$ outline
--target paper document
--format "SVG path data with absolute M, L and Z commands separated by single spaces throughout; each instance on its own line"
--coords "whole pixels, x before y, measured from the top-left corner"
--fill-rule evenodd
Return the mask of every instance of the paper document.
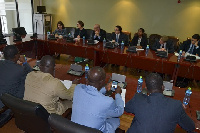
M 124 102 L 124 108 L 125 106 L 125 99 L 126 89 L 122 89 L 122 91 L 121 95 L 122 99 Z
M 63 80 L 65 81 L 61 80 L 60 80 L 68 90 L 71 86 L 72 85 L 72 81 L 68 80 Z

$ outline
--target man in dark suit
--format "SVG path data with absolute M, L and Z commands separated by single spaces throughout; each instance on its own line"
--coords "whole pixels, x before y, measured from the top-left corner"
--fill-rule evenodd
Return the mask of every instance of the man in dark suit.
M 145 34 L 145 30 L 143 28 L 139 28 L 141 29 L 138 29 L 138 31 L 133 38 L 131 42 L 131 46 L 137 46 L 137 48 L 147 49 L 146 48 L 148 44 L 148 41 L 146 35 Z
M 174 50 L 173 41 L 167 38 L 169 37 L 165 36 L 162 36 L 158 42 L 158 40 L 156 41 L 155 42 L 153 46 L 152 45 L 152 50 L 157 51 L 167 51 L 168 49 L 168 53 L 174 53 Z
M 115 43 L 121 44 L 123 40 L 125 46 L 129 45 L 128 44 L 128 36 L 122 32 L 122 27 L 117 25 L 115 28 L 115 32 L 113 32 L 111 36 L 112 42 L 117 42 Z
M 99 24 L 95 24 L 94 29 L 92 36 L 93 38 L 91 39 L 97 40 L 102 42 L 104 39 L 105 38 L 106 40 L 106 31 L 102 29 L 100 29 L 100 25 Z
M 149 96 L 145 95 L 141 93 L 137 93 L 127 104 L 126 102 L 125 111 L 129 113 L 133 113 L 135 116 L 132 122 L 131 126 L 128 130 L 127 133 L 173 133 L 175 129 L 177 124 L 178 124 L 185 130 L 189 132 L 195 130 L 195 125 L 191 118 L 187 115 L 185 111 L 181 102 L 182 101 L 175 100 L 164 96 L 162 93 L 164 89 L 163 85 L 163 81 L 159 74 L 153 73 L 152 73 L 146 77 L 146 85 L 149 95 Z
M 200 56 L 200 50 L 199 45 L 200 47 L 200 40 L 199 42 L 200 37 L 199 34 L 195 34 L 193 35 L 191 40 L 189 39 L 183 42 L 184 43 L 180 46 L 180 50 L 178 51 L 182 50 L 183 51 L 183 55 L 185 55 L 186 52 L 191 54 Z
M 5 47 L 3 51 L 5 60 L 0 60 L 0 95 L 4 94 L 2 93 L 7 93 L 19 98 L 23 98 L 24 94 L 25 84 L 25 80 L 26 76 L 32 69 L 29 65 L 25 59 L 26 58 L 22 55 L 20 56 L 18 49 L 13 45 L 9 45 Z M 0 100 L 0 108 L 2 108 L 4 106 L 2 102 Z M 18 61 L 22 62 L 23 66 L 17 64 L 17 60 Z

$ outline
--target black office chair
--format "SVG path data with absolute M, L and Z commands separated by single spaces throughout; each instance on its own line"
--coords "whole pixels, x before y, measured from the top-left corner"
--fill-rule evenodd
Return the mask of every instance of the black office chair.
M 106 37 L 107 41 L 112 41 L 112 36 L 111 38 L 112 33 L 106 33 Z
M 73 27 L 65 27 L 67 35 L 70 33 L 73 37 L 74 36 L 75 30 L 77 28 Z
M 12 119 L 13 115 L 13 114 L 10 109 L 9 109 L 5 106 L 1 108 L 0 111 L 0 128 L 4 126 L 8 121 Z
M 18 128 L 28 133 L 50 133 L 50 127 L 48 123 L 48 120 L 49 114 L 43 106 L 37 103 L 35 103 L 17 98 L 8 94 L 4 94 L 1 96 L 1 100 L 5 106 L 6 106 L 10 109 L 11 109 L 14 114 L 15 119 L 15 123 Z
M 92 39 L 93 30 L 91 29 L 86 29 L 87 33 L 87 39 Z
M 81 125 L 80 125 L 60 116 L 56 114 L 50 114 L 50 115 L 48 120 L 51 127 L 54 133 L 102 133 L 101 131 L 93 128 L 88 127 Z

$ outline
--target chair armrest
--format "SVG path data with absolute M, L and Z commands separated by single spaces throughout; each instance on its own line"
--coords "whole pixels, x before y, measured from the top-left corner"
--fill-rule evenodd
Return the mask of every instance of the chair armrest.
M 0 110 L 0 114 L 4 112 L 9 108 L 5 106 L 3 106 Z
M 63 117 L 68 119 L 71 120 L 72 108 L 68 108 L 62 115 Z

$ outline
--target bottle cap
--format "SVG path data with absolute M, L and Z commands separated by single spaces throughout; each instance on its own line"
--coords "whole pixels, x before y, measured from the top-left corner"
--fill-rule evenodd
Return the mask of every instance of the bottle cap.
M 146 46 L 149 47 L 149 45 Z
M 182 50 L 179 51 L 182 52 Z
M 142 76 L 139 77 L 142 79 Z
M 88 64 L 85 65 L 88 66 Z
M 189 87 L 188 90 L 191 90 L 191 87 Z

